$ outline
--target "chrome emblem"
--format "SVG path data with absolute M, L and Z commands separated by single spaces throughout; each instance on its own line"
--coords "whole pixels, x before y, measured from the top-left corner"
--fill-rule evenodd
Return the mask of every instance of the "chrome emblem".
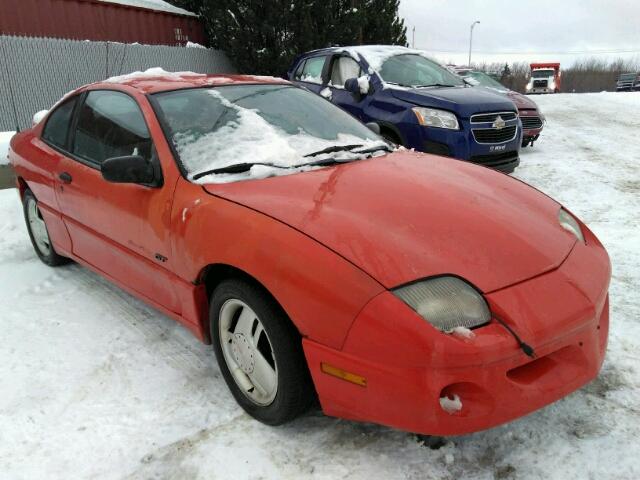
M 506 127 L 506 123 L 502 117 L 500 116 L 498 116 L 492 125 L 494 129 L 500 130 Z

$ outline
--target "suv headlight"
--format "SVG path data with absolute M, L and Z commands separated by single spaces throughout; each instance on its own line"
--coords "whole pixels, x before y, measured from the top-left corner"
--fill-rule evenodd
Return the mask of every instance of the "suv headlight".
M 412 109 L 421 125 L 426 126 L 456 130 L 460 128 L 455 114 L 447 111 L 422 107 L 415 107 Z
M 578 223 L 572 215 L 567 212 L 564 208 L 560 208 L 558 215 L 558 220 L 562 228 L 574 234 L 578 240 L 586 244 L 583 233 Z
M 489 322 L 491 315 L 486 302 L 482 295 L 470 285 L 459 278 L 451 276 L 444 276 L 424 280 L 395 289 L 393 293 L 414 310 L 424 319 L 440 331 L 448 332 L 457 327 L 473 328 Z

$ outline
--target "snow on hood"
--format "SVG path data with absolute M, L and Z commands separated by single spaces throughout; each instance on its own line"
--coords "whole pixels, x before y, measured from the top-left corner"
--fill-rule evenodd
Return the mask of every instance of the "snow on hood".
M 559 205 L 541 193 L 506 175 L 465 162 L 402 150 L 380 158 L 359 161 L 298 174 L 255 181 L 204 186 L 206 191 L 264 213 L 308 235 L 358 266 L 387 288 L 392 288 L 418 279 L 441 274 L 454 274 L 466 279 L 486 293 L 527 279 L 558 267 L 570 252 L 576 240 L 560 226 L 557 218 Z
M 198 173 L 244 162 L 275 164 L 279 167 L 255 165 L 247 172 L 231 174 L 212 174 L 200 178 L 194 183 L 224 183 L 282 175 L 318 168 L 298 165 L 326 158 L 328 155 L 318 155 L 311 158 L 304 155 L 337 145 L 362 145 L 365 149 L 386 143 L 380 140 L 371 140 L 352 135 L 340 134 L 337 139 L 330 140 L 312 136 L 302 131 L 294 136 L 268 122 L 256 110 L 244 108 L 229 101 L 216 90 L 209 90 L 207 93 L 217 98 L 225 106 L 236 111 L 238 121 L 231 121 L 220 128 L 196 139 L 192 134 L 179 134 L 174 137 L 174 143 L 178 153 L 190 177 Z M 332 158 L 348 161 L 365 157 L 349 152 L 331 153 Z M 373 155 L 382 155 L 386 152 L 382 151 Z

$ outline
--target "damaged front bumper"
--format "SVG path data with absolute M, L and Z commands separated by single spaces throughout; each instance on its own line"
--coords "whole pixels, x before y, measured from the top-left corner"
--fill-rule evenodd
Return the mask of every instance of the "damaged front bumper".
M 586 245 L 578 242 L 559 268 L 515 285 L 485 294 L 492 311 L 515 330 L 521 338 L 535 349 L 535 358 L 527 357 L 503 326 L 494 321 L 475 330 L 473 339 L 460 338 L 438 332 L 406 307 L 391 293 L 385 292 L 374 298 L 357 317 L 341 350 L 335 350 L 306 339 L 302 343 L 324 413 L 334 416 L 382 424 L 413 432 L 434 435 L 459 435 L 490 428 L 525 415 L 559 399 L 596 378 L 604 359 L 609 327 L 608 287 L 610 276 L 610 264 L 605 249 L 584 225 Z M 327 365 L 357 375 L 358 384 L 327 373 L 321 365 Z M 450 408 L 453 402 L 441 401 L 447 399 L 460 399 L 461 408 Z

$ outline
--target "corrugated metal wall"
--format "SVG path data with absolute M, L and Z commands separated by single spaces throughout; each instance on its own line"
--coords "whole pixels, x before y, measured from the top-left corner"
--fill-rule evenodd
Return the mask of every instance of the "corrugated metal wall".
M 0 0 L 0 34 L 32 36 L 130 43 L 173 45 L 185 45 L 187 41 L 204 44 L 205 40 L 203 25 L 197 17 L 187 16 L 89 0 Z
M 236 73 L 235 68 L 223 52 L 210 49 L 141 45 L 131 45 L 107 42 L 96 42 L 26 37 L 0 36 L 0 131 L 15 130 L 16 118 L 20 129 L 30 127 L 33 114 L 39 110 L 47 109 L 66 93 L 80 86 L 113 76 L 154 67 L 161 67 L 168 71 L 194 71 L 198 73 Z

